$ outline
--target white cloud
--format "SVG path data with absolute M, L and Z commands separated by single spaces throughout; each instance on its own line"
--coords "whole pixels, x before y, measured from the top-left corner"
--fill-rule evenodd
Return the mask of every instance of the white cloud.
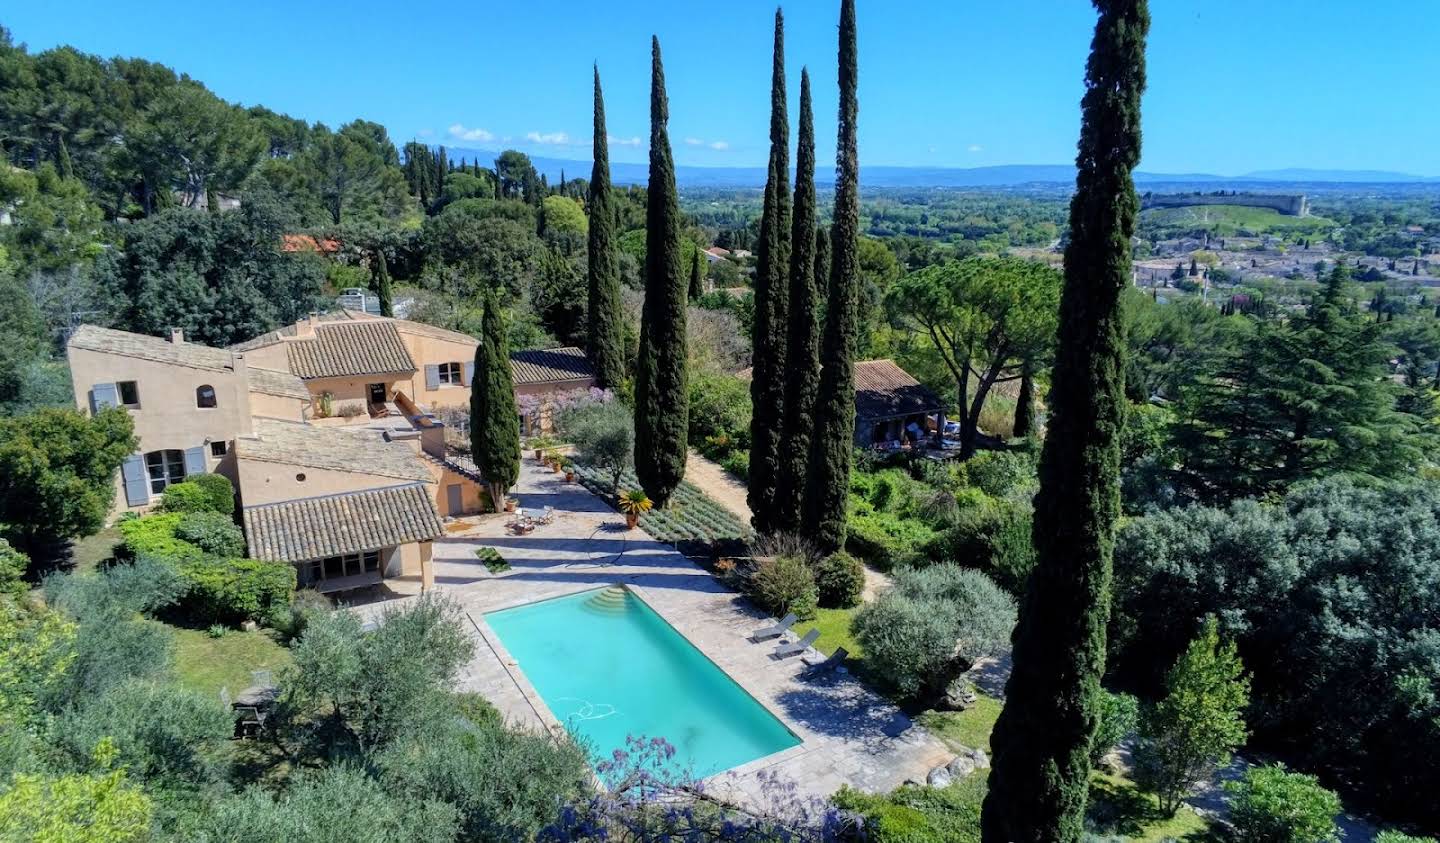
M 692 137 L 688 137 L 684 139 L 684 144 L 691 146 L 699 146 L 704 145 L 704 141 L 698 138 Z
M 418 130 L 417 134 L 418 137 L 427 138 L 433 137 L 435 133 L 433 129 L 426 128 Z
M 729 148 L 728 142 L 721 140 L 710 142 L 709 147 L 715 150 L 725 150 Z
M 532 131 L 526 134 L 525 138 L 533 143 L 551 145 L 567 145 L 571 142 L 568 134 L 562 131 L 543 133 Z
M 983 151 L 983 147 L 978 144 L 972 144 L 967 147 L 967 151 L 973 153 L 977 153 Z
M 494 139 L 494 134 L 487 130 L 482 128 L 468 128 L 458 122 L 450 126 L 448 130 L 449 135 L 460 140 L 471 141 L 490 141 Z
M 643 144 L 642 138 L 638 136 L 634 136 L 627 138 L 613 136 L 609 136 L 609 143 L 613 145 L 637 147 Z

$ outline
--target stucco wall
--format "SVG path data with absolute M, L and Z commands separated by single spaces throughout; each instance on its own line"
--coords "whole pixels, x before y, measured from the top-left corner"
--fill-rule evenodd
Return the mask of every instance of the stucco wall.
M 301 422 L 306 420 L 309 402 L 305 399 L 300 399 L 266 394 L 251 391 L 250 396 L 250 405 L 252 416 L 278 419 L 286 421 Z
M 413 482 L 405 479 L 354 472 L 348 472 L 266 461 L 245 459 L 243 455 L 236 461 L 241 500 L 246 507 L 296 499 L 382 488 Z M 304 474 L 305 480 L 298 480 L 296 476 Z
M 462 372 L 465 364 L 473 362 L 477 343 L 473 340 L 466 342 L 439 338 L 406 330 L 403 325 L 399 327 L 400 336 L 418 366 L 407 393 L 419 403 L 432 408 L 468 405 L 470 398 L 470 387 L 445 385 L 435 390 L 426 389 L 425 366 L 452 362 L 461 364 Z

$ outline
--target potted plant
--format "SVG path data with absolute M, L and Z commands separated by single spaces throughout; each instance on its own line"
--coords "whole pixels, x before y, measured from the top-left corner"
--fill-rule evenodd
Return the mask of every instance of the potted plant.
M 565 483 L 575 483 L 576 474 L 574 464 L 572 460 L 567 458 L 562 460 L 562 464 L 565 474 Z
M 516 509 L 517 505 L 517 501 L 515 498 L 507 496 L 504 503 L 504 511 L 508 513 L 513 513 Z
M 642 489 L 630 489 L 620 495 L 619 502 L 620 508 L 626 515 L 627 528 L 633 529 L 637 526 L 639 517 L 652 509 L 653 503 Z

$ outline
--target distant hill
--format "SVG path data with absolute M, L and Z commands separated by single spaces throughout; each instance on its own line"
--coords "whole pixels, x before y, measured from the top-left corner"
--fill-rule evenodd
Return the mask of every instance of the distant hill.
M 1076 170 L 1069 164 L 1043 164 L 1039 165 L 1007 165 L 967 168 L 888 166 L 862 166 L 861 182 L 864 187 L 914 188 L 945 187 L 963 188 L 1038 185 L 1072 186 Z M 1387 171 L 1331 170 L 1294 168 L 1251 172 L 1237 177 L 1198 173 L 1176 174 L 1137 172 L 1134 180 L 1140 185 L 1203 185 L 1224 186 L 1264 183 L 1440 183 L 1440 179 Z M 676 166 L 676 181 L 684 188 L 763 188 L 766 172 L 763 167 L 707 167 Z M 553 183 L 563 171 L 567 178 L 590 176 L 591 161 L 530 156 L 533 163 Z M 611 162 L 611 178 L 617 184 L 642 184 L 648 179 L 648 164 Z M 490 167 L 499 151 L 464 148 L 446 148 L 450 160 L 477 160 Z M 834 171 L 830 166 L 818 167 L 816 177 L 818 185 L 834 185 Z

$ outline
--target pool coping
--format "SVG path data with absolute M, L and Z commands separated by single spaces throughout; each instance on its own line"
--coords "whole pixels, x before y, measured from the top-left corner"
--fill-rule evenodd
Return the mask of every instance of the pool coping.
M 813 749 L 811 740 L 768 702 L 762 699 L 675 625 L 644 593 L 643 587 L 622 581 L 599 586 L 592 585 L 537 600 L 516 600 L 486 610 L 477 617 L 467 610 L 466 614 L 543 725 L 553 734 L 569 734 L 569 730 L 556 717 L 519 665 L 518 661 L 500 641 L 500 637 L 485 619 L 487 615 L 572 597 L 578 594 L 618 587 L 624 589 L 638 599 L 676 634 L 799 741 L 796 745 L 758 757 L 740 765 L 716 772 L 698 781 L 708 782 L 746 775 L 809 753 Z

